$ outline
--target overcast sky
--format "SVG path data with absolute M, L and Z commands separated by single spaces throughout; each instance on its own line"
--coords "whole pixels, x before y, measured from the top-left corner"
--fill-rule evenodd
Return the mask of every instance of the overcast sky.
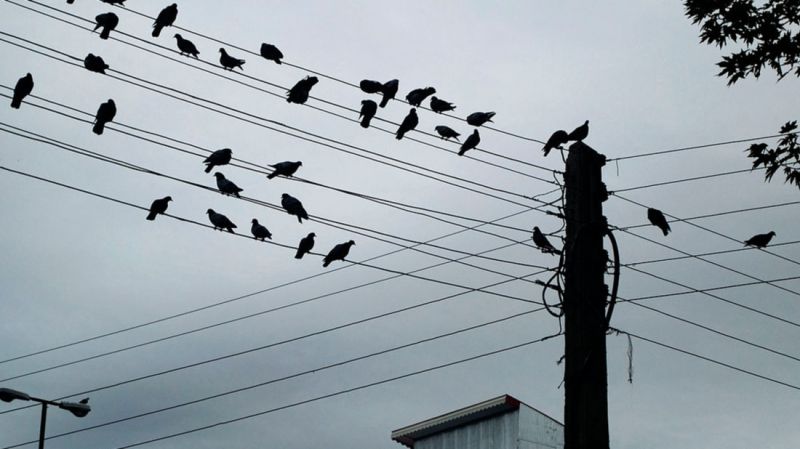
M 698 33 L 677 1 L 436 1 L 311 1 L 287 2 L 194 0 L 180 3 L 177 25 L 257 52 L 262 41 L 277 45 L 290 63 L 347 81 L 400 79 L 399 98 L 415 87 L 435 86 L 438 97 L 457 104 L 456 115 L 496 110 L 494 127 L 539 140 L 590 120 L 588 144 L 609 158 L 775 134 L 784 122 L 798 118 L 798 79 L 777 82 L 772 73 L 728 87 L 714 65 L 727 51 L 699 44 Z M 390 277 L 391 272 L 339 262 L 324 270 L 318 256 L 294 260 L 293 251 L 162 217 L 146 222 L 146 212 L 0 170 L 0 203 L 5 219 L 2 235 L 0 361 L 220 302 L 341 267 L 339 271 L 175 319 L 63 349 L 0 364 L 1 380 Z M 559 219 L 531 209 L 537 202 L 476 186 L 505 200 L 468 191 L 225 116 L 0 42 L 2 85 L 12 87 L 28 71 L 36 81 L 33 94 L 93 114 L 110 97 L 119 109 L 115 121 L 209 149 L 232 148 L 236 158 L 263 165 L 294 159 L 304 163 L 297 175 L 321 184 L 486 221 L 517 215 L 481 229 L 503 237 L 470 231 L 438 240 L 425 251 L 451 259 L 529 240 L 533 225 L 548 233 L 560 230 Z M 389 431 L 506 392 L 559 420 L 563 418 L 562 337 L 492 356 L 143 446 L 154 448 L 396 448 Z M 628 382 L 628 339 L 608 336 L 609 432 L 612 448 L 797 448 L 800 391 L 634 339 L 632 384 Z M 114 166 L 2 132 L 0 136 L 0 165 L 147 207 L 153 199 L 172 195 L 169 213 L 206 224 L 208 207 L 227 215 L 246 236 L 254 217 L 271 230 L 274 242 L 293 246 L 309 232 L 317 233 L 316 251 L 325 253 L 337 243 L 356 240 L 348 258 L 360 262 L 402 248 L 318 222 L 318 216 L 416 241 L 431 241 L 464 228 L 325 189 L 230 166 L 219 168 L 251 197 L 278 205 L 283 192 L 301 199 L 313 220 L 300 224 L 287 214 L 159 177 Z M 88 394 L 93 410 L 84 420 L 53 408 L 47 422 L 50 436 L 249 386 L 535 309 L 538 305 L 476 291 L 426 306 L 259 351 Z M 101 55 L 113 69 L 387 156 L 521 195 L 544 194 L 556 186 L 524 175 L 553 179 L 549 171 L 477 151 L 466 153 L 523 174 L 454 155 L 457 146 L 415 132 L 407 135 L 447 148 L 449 152 L 377 131 L 261 92 L 2 2 L 3 31 L 81 58 L 90 52 Z M 59 398 L 161 371 L 274 343 L 467 291 L 458 287 L 405 276 L 94 360 L 0 382 L 39 397 Z M 558 320 L 539 311 L 472 331 L 243 392 L 48 441 L 47 448 L 116 448 L 260 412 L 538 339 L 558 331 Z M 782 322 L 698 293 L 653 300 L 644 304 L 796 358 L 800 327 L 800 281 L 727 289 L 713 294 L 787 320 Z M 23 103 L 21 110 L 0 107 L 0 122 L 214 188 L 201 159 L 109 130 L 97 137 L 87 125 Z M 630 304 L 617 305 L 612 326 L 800 387 L 800 363 Z M 681 218 L 795 201 L 798 189 L 752 172 L 630 191 L 620 195 Z M 607 163 L 603 177 L 610 190 L 750 168 L 745 143 Z M 472 258 L 464 261 L 495 272 L 452 263 L 416 274 L 475 289 L 536 271 L 529 265 L 555 267 L 557 259 L 522 244 L 486 254 L 515 264 Z M 776 243 L 799 240 L 797 204 L 694 221 L 738 241 L 773 230 Z M 641 265 L 636 268 L 700 289 L 750 282 L 754 279 L 693 259 Z M 692 254 L 738 249 L 742 244 L 677 221 L 667 238 L 652 226 L 630 231 Z M 173 28 L 152 39 L 150 20 L 94 0 L 42 2 L 88 19 L 111 10 L 120 16 L 119 30 L 174 49 Z M 714 262 L 763 280 L 798 276 L 798 264 L 757 250 L 707 257 Z M 563 171 L 558 153 L 542 158 L 541 144 L 481 128 L 481 148 L 521 161 Z M 229 54 L 246 59 L 244 73 L 286 88 L 310 73 L 228 47 Z M 0 448 L 38 438 L 38 408 L 0 414 Z M 684 288 L 623 268 L 619 295 L 625 298 L 680 292 Z M 679 256 L 677 252 L 618 231 L 623 264 Z M 323 77 L 311 95 L 356 109 L 364 98 L 380 99 Z M 645 209 L 612 196 L 603 206 L 610 223 L 623 228 L 647 223 Z M 405 273 L 442 262 L 441 258 L 406 250 L 369 263 Z M 489 291 L 539 302 L 540 286 L 515 280 Z M 468 136 L 472 128 L 462 121 L 419 110 L 421 131 L 445 124 Z M 217 64 L 220 44 L 181 30 L 198 47 L 201 59 Z M 167 3 L 149 0 L 127 0 L 128 8 L 154 17 Z M 377 116 L 399 123 L 410 106 L 393 100 Z M 282 95 L 283 90 L 180 57 L 184 61 Z M 770 250 L 789 259 L 800 260 L 796 244 Z M 355 114 L 312 99 L 307 104 L 357 118 Z M 477 223 L 436 215 L 469 227 Z M 0 413 L 25 404 L 1 404 Z M 14 0 L 39 11 L 46 7 Z

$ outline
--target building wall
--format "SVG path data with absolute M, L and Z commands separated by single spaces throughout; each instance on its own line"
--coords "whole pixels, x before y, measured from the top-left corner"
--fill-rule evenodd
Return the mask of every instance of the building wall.
M 563 449 L 564 444 L 563 427 L 561 424 L 531 408 L 521 405 L 519 412 L 519 444 L 518 449 Z
M 414 449 L 517 449 L 519 425 L 519 411 L 513 411 L 481 421 L 433 435 L 417 440 L 414 445 Z

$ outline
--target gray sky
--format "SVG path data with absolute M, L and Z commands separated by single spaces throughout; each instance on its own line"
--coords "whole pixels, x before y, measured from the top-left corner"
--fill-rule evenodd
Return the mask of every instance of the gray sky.
M 435 86 L 439 97 L 455 103 L 457 115 L 493 109 L 497 128 L 543 140 L 558 128 L 570 130 L 590 118 L 589 145 L 611 158 L 660 150 L 775 134 L 782 123 L 797 118 L 798 79 L 777 82 L 771 73 L 730 86 L 714 74 L 723 50 L 699 45 L 698 30 L 684 17 L 681 3 L 660 1 L 464 2 L 383 1 L 217 2 L 182 2 L 176 24 L 256 51 L 262 41 L 277 44 L 288 62 L 349 81 L 400 79 L 399 98 L 415 87 Z M 0 239 L 3 325 L 0 331 L 0 361 L 188 310 L 321 273 L 319 257 L 295 261 L 290 250 L 216 232 L 163 217 L 149 223 L 141 211 L 4 172 L 0 173 L 1 205 L 8 220 Z M 263 165 L 286 160 L 303 160 L 299 176 L 327 185 L 488 221 L 523 211 L 524 207 L 473 193 L 260 128 L 40 56 L 2 42 L 2 85 L 12 86 L 26 72 L 33 73 L 36 95 L 92 113 L 110 97 L 117 103 L 116 121 L 212 149 L 231 147 L 235 157 Z M 563 408 L 560 359 L 564 340 L 560 338 L 486 358 L 145 446 L 155 448 L 393 448 L 390 430 L 506 392 L 560 420 Z M 628 384 L 627 338 L 608 336 L 610 442 L 613 448 L 728 447 L 794 448 L 800 436 L 796 423 L 800 392 L 634 339 L 634 383 Z M 93 412 L 83 420 L 53 409 L 48 420 L 49 436 L 274 379 L 525 311 L 537 306 L 482 293 L 471 294 L 280 346 L 90 394 Z M 257 115 L 425 167 L 524 195 L 544 194 L 555 186 L 371 129 L 203 73 L 2 2 L 3 31 L 75 55 L 100 54 L 114 69 L 196 94 Z M 53 398 L 264 345 L 458 293 L 465 289 L 404 277 L 119 354 L 0 383 L 42 397 Z M 49 441 L 47 448 L 114 448 L 243 416 L 540 338 L 558 331 L 556 320 L 541 312 L 462 334 L 249 391 Z M 301 224 L 286 214 L 146 174 L 138 173 L 1 133 L 0 164 L 144 206 L 159 196 L 172 195 L 169 212 L 205 223 L 208 207 L 229 216 L 246 236 L 254 216 L 272 231 L 274 241 L 294 246 L 307 232 L 316 232 L 319 253 L 352 238 L 351 260 L 362 261 L 399 248 L 312 221 Z M 174 320 L 38 356 L 0 364 L 0 380 L 391 276 L 373 268 L 357 266 Z M 251 196 L 277 205 L 284 191 L 301 199 L 312 217 L 328 218 L 419 241 L 437 238 L 461 228 L 341 194 L 228 166 L 219 169 Z M 24 104 L 20 110 L 0 107 L 0 121 L 191 181 L 215 186 L 199 159 L 111 131 L 95 137 L 89 126 Z M 618 305 L 612 323 L 616 327 L 795 385 L 800 377 L 799 362 L 748 346 L 629 304 Z M 768 185 L 758 172 L 626 192 L 621 195 L 681 218 L 796 200 L 798 190 L 777 179 Z M 651 300 L 644 304 L 796 357 L 798 327 L 697 294 Z M 747 143 L 608 163 L 603 177 L 610 190 L 748 168 Z M 796 205 L 695 221 L 739 241 L 774 229 L 777 243 L 798 240 Z M 642 265 L 638 268 L 699 289 L 752 281 L 698 260 Z M 796 295 L 765 284 L 716 292 L 718 296 L 799 323 L 800 307 Z M 668 238 L 651 226 L 631 231 L 693 254 L 739 248 L 740 244 L 683 223 L 675 223 Z M 764 280 L 798 276 L 797 265 L 762 252 L 743 251 L 709 259 Z M 481 128 L 482 148 L 520 160 L 563 170 L 557 153 L 544 160 L 538 144 Z M 79 0 L 72 6 L 56 0 L 43 2 L 88 18 L 113 9 L 120 17 L 120 30 L 151 40 L 149 20 L 95 1 Z M 37 438 L 38 409 L 0 414 L 0 448 Z M 231 55 L 246 58 L 245 73 L 287 87 L 308 73 L 228 48 Z M 504 276 L 450 263 L 418 274 L 474 288 L 505 280 Z M 626 298 L 683 291 L 680 287 L 625 269 L 619 294 Z M 623 264 L 679 255 L 675 252 L 618 232 Z M 468 231 L 435 244 L 474 254 L 509 243 L 498 237 Z M 646 223 L 645 209 L 613 197 L 603 207 L 610 223 L 622 227 Z M 323 78 L 311 95 L 355 108 L 367 94 Z M 432 256 L 406 251 L 370 263 L 389 269 L 411 271 L 442 261 Z M 555 266 L 556 259 L 518 244 L 488 255 L 525 264 Z M 557 231 L 559 221 L 540 212 L 529 211 L 500 222 L 511 227 Z M 445 123 L 467 136 L 471 131 L 466 123 L 421 110 L 419 130 Z M 515 281 L 491 291 L 539 301 L 540 287 Z M 514 276 L 528 275 L 536 269 L 472 258 L 467 262 Z M 475 151 L 467 154 L 537 176 L 552 177 L 545 171 Z M 216 63 L 220 44 L 182 32 L 198 46 L 201 58 Z M 392 101 L 378 116 L 398 122 L 409 112 L 407 104 Z M 155 16 L 167 2 L 128 0 L 129 8 Z M 522 242 L 530 233 L 486 226 L 488 230 Z M 773 249 L 775 253 L 800 261 L 796 245 Z M 166 29 L 156 42 L 173 48 L 175 29 Z M 455 259 L 457 253 L 426 247 L 426 251 Z M 415 137 L 456 150 L 455 146 L 415 133 Z M 798 292 L 800 281 L 778 283 Z M 530 206 L 537 203 L 498 194 Z M 308 105 L 332 108 L 312 99 Z

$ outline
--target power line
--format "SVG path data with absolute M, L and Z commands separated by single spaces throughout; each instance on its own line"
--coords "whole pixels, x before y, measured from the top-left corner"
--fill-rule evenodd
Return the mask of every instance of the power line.
M 783 282 L 800 279 L 800 276 L 791 276 L 771 280 L 747 282 L 743 283 L 730 284 L 714 287 L 705 288 L 688 291 L 660 294 L 656 294 L 636 297 L 628 299 L 620 299 L 619 302 L 638 302 L 646 300 L 668 298 L 693 294 L 700 292 L 702 293 L 711 291 L 715 291 L 738 288 L 753 286 L 767 284 L 777 282 Z
M 614 189 L 608 193 L 611 194 L 615 194 L 620 192 L 624 192 L 638 190 L 675 184 L 694 181 L 701 180 L 746 173 L 751 173 L 755 170 L 762 170 L 765 168 L 761 167 L 759 168 L 751 168 L 718 173 L 693 177 L 683 178 L 676 180 L 667 181 L 654 183 L 621 189 Z
M 757 248 L 748 246 L 739 248 L 710 252 L 691 255 L 645 260 L 626 263 L 626 266 L 633 266 L 656 263 L 671 261 L 683 260 L 696 257 L 702 257 L 746 251 L 756 250 Z M 772 247 L 800 244 L 800 240 L 796 241 L 784 242 L 769 245 Z
M 728 215 L 761 210 L 773 208 L 777 208 L 795 205 L 800 205 L 800 201 L 788 201 L 790 202 L 785 202 L 768 205 L 756 206 L 745 208 L 707 214 L 684 218 L 680 221 L 691 221 Z M 637 225 L 616 227 L 620 230 L 627 230 L 645 227 L 651 227 L 652 223 L 643 223 Z M 770 246 L 778 246 L 776 243 Z
M 616 161 L 667 154 L 678 152 L 722 146 L 767 139 L 777 138 L 794 133 L 783 133 L 778 134 L 749 138 L 712 143 L 685 147 L 632 155 L 608 159 L 608 162 Z

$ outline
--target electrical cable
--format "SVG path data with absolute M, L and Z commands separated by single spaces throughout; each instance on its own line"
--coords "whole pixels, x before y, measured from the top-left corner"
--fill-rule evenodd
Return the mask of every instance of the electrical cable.
M 681 219 L 681 221 L 691 221 L 728 215 L 762 210 L 796 205 L 800 205 L 800 201 L 790 201 L 767 205 L 757 206 L 739 209 L 713 213 L 689 217 Z M 653 223 L 644 223 L 636 225 L 615 227 L 618 229 L 623 230 L 627 230 L 645 227 L 651 227 Z M 770 246 L 778 246 L 774 244 Z
M 670 261 L 684 260 L 696 257 L 703 257 L 715 255 L 735 253 L 736 252 L 757 250 L 757 248 L 748 246 L 749 247 L 744 247 L 726 250 L 716 251 L 691 255 L 685 256 L 679 256 L 666 258 L 652 259 L 632 262 L 628 262 L 625 266 L 634 266 L 647 264 L 660 263 Z M 775 247 L 800 244 L 800 240 L 793 241 L 771 244 L 770 247 Z
M 749 138 L 712 143 L 672 149 L 657 151 L 608 159 L 607 162 L 618 161 L 630 159 L 660 155 L 699 149 L 703 149 L 712 147 L 725 146 L 735 144 L 767 139 L 777 138 L 794 133 L 784 133 L 778 134 Z
M 728 284 L 721 286 L 697 289 L 695 290 L 661 294 L 655 294 L 637 297 L 624 300 L 620 300 L 620 302 L 637 302 L 646 300 L 657 299 L 694 294 L 700 292 L 718 291 L 721 290 L 768 284 L 778 282 L 784 282 L 794 280 L 800 280 L 800 276 L 790 276 L 776 279 L 761 281 L 756 281 L 732 284 Z
M 650 188 L 676 184 L 681 183 L 727 176 L 746 173 L 751 173 L 755 170 L 765 170 L 763 166 L 758 168 L 751 168 L 731 171 L 693 177 L 683 178 L 676 180 L 667 181 L 654 183 L 619 189 L 614 189 L 609 191 L 609 195 L 621 192 L 625 192 Z

